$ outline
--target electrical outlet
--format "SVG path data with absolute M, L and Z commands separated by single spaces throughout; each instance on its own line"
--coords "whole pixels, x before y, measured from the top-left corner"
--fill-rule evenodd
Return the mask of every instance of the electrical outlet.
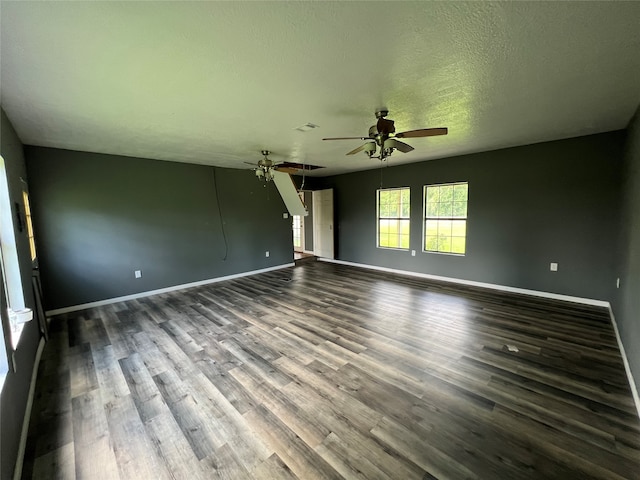
M 141 275 L 141 270 L 135 270 L 134 273 L 134 275 L 136 279 L 141 278 L 142 274 Z
M 289 216 L 289 214 L 285 212 L 284 214 L 283 212 L 283 219 L 287 219 Z
M 414 250 L 411 251 L 411 256 L 415 256 L 414 257 L 416 256 L 416 251 Z
M 270 256 L 270 252 L 268 251 L 265 252 L 265 257 L 269 257 Z
M 551 263 L 550 264 L 550 271 L 558 271 L 558 263 L 553 262 Z

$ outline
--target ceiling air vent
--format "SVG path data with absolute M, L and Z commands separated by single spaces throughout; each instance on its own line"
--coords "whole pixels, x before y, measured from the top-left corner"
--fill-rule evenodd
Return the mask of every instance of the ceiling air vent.
M 302 132 L 306 132 L 314 129 L 319 127 L 318 125 L 311 123 L 307 123 L 305 124 L 300 126 L 293 129 Z

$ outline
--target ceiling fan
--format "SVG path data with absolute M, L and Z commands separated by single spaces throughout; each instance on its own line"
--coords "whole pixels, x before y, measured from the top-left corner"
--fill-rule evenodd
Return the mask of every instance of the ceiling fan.
M 267 157 L 273 152 L 266 150 L 262 150 L 261 152 L 264 157 L 258 163 L 244 162 L 245 163 L 254 166 L 255 175 L 261 180 L 267 182 L 273 180 L 273 171 L 279 171 L 285 173 L 297 173 L 297 168 L 292 168 L 282 163 L 275 163 Z
M 383 160 L 391 155 L 394 150 L 399 150 L 400 152 L 407 153 L 415 149 L 411 146 L 398 140 L 400 138 L 413 138 L 446 135 L 448 131 L 447 127 L 441 128 L 430 128 L 413 130 L 395 133 L 394 121 L 385 118 L 389 112 L 385 108 L 374 112 L 378 120 L 376 124 L 370 127 L 368 137 L 341 137 L 323 138 L 323 140 L 347 140 L 356 139 L 366 141 L 363 145 L 347 153 L 346 155 L 352 155 L 362 151 L 366 153 L 369 158 L 377 158 Z M 379 155 L 375 156 L 378 146 L 380 149 Z
M 272 153 L 267 150 L 262 150 L 261 153 L 265 157 L 256 164 L 248 162 L 243 162 L 255 167 L 253 169 L 257 177 L 264 182 L 273 182 L 289 212 L 292 215 L 307 216 L 308 212 L 299 194 L 298 189 L 291 176 L 291 173 L 296 173 L 301 167 L 306 170 L 306 166 L 289 162 L 275 163 L 267 157 Z M 264 187 L 268 186 L 264 183 Z

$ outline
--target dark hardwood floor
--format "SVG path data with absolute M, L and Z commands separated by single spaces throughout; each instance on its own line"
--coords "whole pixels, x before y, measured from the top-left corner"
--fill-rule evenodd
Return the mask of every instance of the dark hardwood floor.
M 610 321 L 604 309 L 373 272 L 313 261 L 302 266 L 59 316 L 52 321 L 52 332 L 40 365 L 22 478 L 133 479 L 434 479 L 636 479 L 640 478 L 640 425 Z

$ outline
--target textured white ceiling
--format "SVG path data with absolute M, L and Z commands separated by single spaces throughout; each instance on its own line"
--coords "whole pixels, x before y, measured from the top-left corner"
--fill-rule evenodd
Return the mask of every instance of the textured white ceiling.
M 321 137 L 366 135 L 378 106 L 387 106 L 398 130 L 449 126 L 449 136 L 407 140 L 416 150 L 410 154 L 393 153 L 391 165 L 625 128 L 640 101 L 640 2 L 437 2 L 2 2 L 1 7 L 1 102 L 24 144 L 244 168 L 244 161 L 259 161 L 261 148 L 276 152 L 272 159 L 306 162 L 328 167 L 317 174 L 329 174 L 378 167 L 379 162 L 362 154 L 347 157 L 343 154 L 359 145 L 359 141 L 323 142 Z M 304 134 L 293 129 L 309 121 L 321 127 Z

